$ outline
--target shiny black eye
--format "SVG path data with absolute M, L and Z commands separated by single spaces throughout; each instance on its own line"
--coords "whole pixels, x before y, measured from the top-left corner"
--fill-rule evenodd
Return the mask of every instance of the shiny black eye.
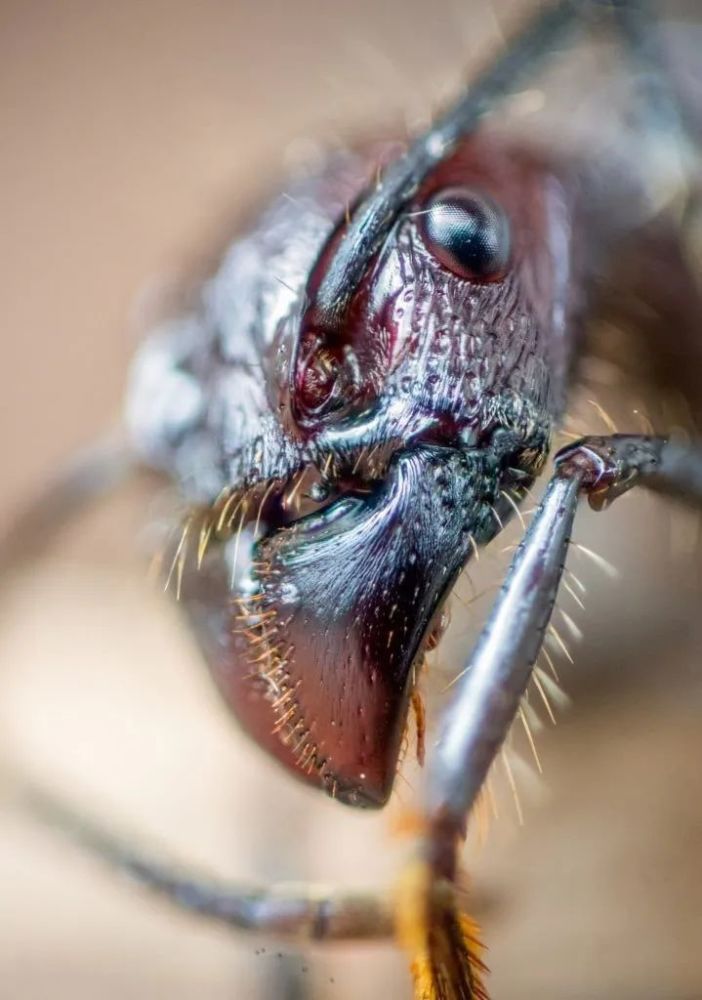
M 497 281 L 504 277 L 509 263 L 511 244 L 508 220 L 498 205 L 484 195 L 461 188 L 452 188 L 441 191 L 432 197 L 420 218 L 423 238 L 426 246 L 442 265 L 464 279 L 481 282 Z

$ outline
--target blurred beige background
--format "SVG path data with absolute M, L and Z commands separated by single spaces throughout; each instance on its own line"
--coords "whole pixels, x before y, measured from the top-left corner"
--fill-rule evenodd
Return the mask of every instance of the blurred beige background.
M 251 2 L 4 0 L 0 4 L 0 196 L 2 200 L 0 426 L 4 489 L 0 505 L 2 522 L 61 459 L 115 419 L 132 345 L 147 321 L 259 192 L 317 138 L 339 140 L 403 116 L 417 123 L 455 86 L 466 66 L 495 44 L 520 5 L 434 0 Z M 520 776 L 526 824 L 519 829 L 506 789 L 488 843 L 468 854 L 488 943 L 494 996 L 522 1000 L 695 1000 L 702 997 L 702 779 L 699 766 L 702 674 L 696 522 L 648 497 L 631 497 L 603 517 L 584 514 L 577 536 L 619 567 L 616 583 L 576 553 L 572 565 L 588 587 L 587 614 L 563 603 L 585 628 L 574 666 L 561 669 L 574 705 L 538 737 L 545 776 Z M 143 527 L 163 500 L 132 490 L 67 534 L 51 556 L 5 591 L 0 612 L 0 746 L 4 754 L 184 857 L 233 877 L 312 877 L 347 883 L 390 882 L 408 846 L 391 831 L 413 793 L 404 781 L 387 815 L 359 817 L 292 784 L 248 746 L 227 720 L 174 613 L 148 586 L 140 553 Z M 0 814 L 0 992 L 2 1000 L 317 998 L 406 997 L 404 959 L 385 946 L 291 954 L 272 942 L 233 938 L 145 899 L 8 805 Z M 452 641 L 437 657 L 435 687 L 452 674 L 480 619 L 480 605 L 466 623 L 457 612 Z M 496 579 L 505 560 L 497 555 L 480 569 L 487 583 Z

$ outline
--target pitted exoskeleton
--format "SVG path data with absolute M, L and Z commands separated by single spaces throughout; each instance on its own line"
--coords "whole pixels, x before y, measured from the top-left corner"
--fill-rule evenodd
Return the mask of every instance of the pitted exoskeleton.
M 410 676 L 446 594 L 475 547 L 486 543 L 540 469 L 565 398 L 573 281 L 568 256 L 569 197 L 560 179 L 535 158 L 498 140 L 468 138 L 426 178 L 370 263 L 338 331 L 307 324 L 306 310 L 346 223 L 300 234 L 300 213 L 338 217 L 345 201 L 318 202 L 332 191 L 357 198 L 376 158 L 370 154 L 337 159 L 273 204 L 253 231 L 236 244 L 203 295 L 199 314 L 146 344 L 136 364 L 130 401 L 133 428 L 150 457 L 179 471 L 184 487 L 211 488 L 196 531 L 205 533 L 194 573 L 192 558 L 184 568 L 183 602 L 197 610 L 205 578 L 209 601 L 217 588 L 223 604 L 238 599 L 218 638 L 206 640 L 217 682 L 246 727 L 292 769 L 320 783 L 334 796 L 356 803 L 382 804 L 390 794 L 410 693 Z M 256 524 L 266 528 L 251 565 L 243 559 L 247 544 L 237 546 L 238 567 L 227 566 L 221 542 Z M 153 380 L 159 356 L 170 368 Z M 201 400 L 184 414 L 183 398 Z

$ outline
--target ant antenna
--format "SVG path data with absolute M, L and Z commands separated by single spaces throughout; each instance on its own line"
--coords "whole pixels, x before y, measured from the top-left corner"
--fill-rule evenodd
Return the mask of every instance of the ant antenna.
M 426 175 L 458 145 L 503 98 L 516 90 L 552 53 L 555 46 L 582 23 L 584 9 L 591 5 L 581 0 L 559 0 L 526 24 L 495 61 L 483 71 L 460 99 L 424 133 L 415 139 L 405 154 L 388 167 L 381 182 L 358 203 L 343 238 L 335 249 L 319 287 L 313 295 L 305 316 L 304 326 L 320 330 L 334 330 L 342 321 L 354 291 L 370 258 L 374 255 L 402 208 L 414 195 Z

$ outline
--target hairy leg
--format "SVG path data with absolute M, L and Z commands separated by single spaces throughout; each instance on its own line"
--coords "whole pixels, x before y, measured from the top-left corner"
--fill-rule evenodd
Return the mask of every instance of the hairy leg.
M 449 1000 L 471 1000 L 485 995 L 480 979 L 481 961 L 474 930 L 459 913 L 455 893 L 460 848 L 466 832 L 470 811 L 518 712 L 552 612 L 563 569 L 579 495 L 585 494 L 597 510 L 638 484 L 702 507 L 702 450 L 658 437 L 636 435 L 584 438 L 560 452 L 555 458 L 555 472 L 528 530 L 513 559 L 504 584 L 440 722 L 437 746 L 429 764 L 425 810 L 425 830 L 419 859 L 407 881 L 407 909 L 412 917 L 399 931 L 413 954 L 418 994 Z
M 424 854 L 432 876 L 427 884 L 433 894 L 440 883 L 452 883 L 457 869 L 457 855 L 477 793 L 517 713 L 555 601 L 579 494 L 584 491 L 597 508 L 638 483 L 702 506 L 702 450 L 660 438 L 635 435 L 587 438 L 563 450 L 556 458 L 556 473 L 520 547 L 514 557 L 502 591 L 443 717 L 437 748 L 429 763 Z M 134 841 L 116 835 L 110 825 L 93 821 L 67 803 L 29 785 L 23 794 L 27 807 L 88 850 L 182 908 L 222 921 L 236 928 L 307 940 L 329 940 L 389 937 L 395 929 L 387 894 L 367 892 L 338 893 L 325 887 L 233 885 L 211 880 L 136 846 Z
M 442 872 L 452 877 L 456 863 L 445 850 L 463 836 L 469 814 L 486 775 L 518 711 L 553 608 L 563 568 L 579 494 L 586 494 L 592 506 L 599 509 L 638 484 L 702 508 L 702 449 L 656 436 L 622 435 L 584 438 L 559 452 L 555 460 L 555 474 L 525 536 L 514 557 L 498 599 L 472 653 L 443 717 L 438 744 L 428 774 L 429 795 L 427 813 L 430 820 L 430 854 Z

